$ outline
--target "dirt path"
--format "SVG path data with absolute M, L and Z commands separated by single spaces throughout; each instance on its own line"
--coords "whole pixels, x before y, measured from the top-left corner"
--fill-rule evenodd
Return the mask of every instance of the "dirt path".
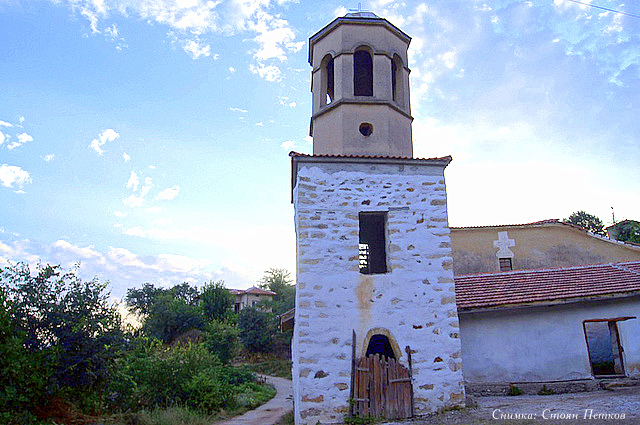
M 273 385 L 277 392 L 274 398 L 259 407 L 244 414 L 222 422 L 216 422 L 215 425 L 272 425 L 278 422 L 279 419 L 287 413 L 292 410 L 293 406 L 292 397 L 292 382 L 287 379 L 268 376 L 263 376 L 266 380 L 266 382 Z
M 388 425 L 452 425 L 456 424 L 473 425 L 503 424 L 508 425 L 544 424 L 549 425 L 573 425 L 584 424 L 593 425 L 608 424 L 631 425 L 640 424 L 640 387 L 610 391 L 601 391 L 540 396 L 536 395 L 527 395 L 511 397 L 503 396 L 478 397 L 474 399 L 479 406 L 472 408 L 467 408 L 460 411 L 452 411 L 425 418 L 418 418 L 410 421 L 400 422 L 389 422 Z M 603 419 L 604 415 L 609 415 L 607 419 Z

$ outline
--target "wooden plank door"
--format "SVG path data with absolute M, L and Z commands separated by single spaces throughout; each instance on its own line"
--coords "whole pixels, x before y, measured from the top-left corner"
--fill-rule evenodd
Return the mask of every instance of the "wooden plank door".
M 383 417 L 389 419 L 400 419 L 412 417 L 412 394 L 411 371 L 393 359 L 389 359 L 376 353 L 375 355 L 361 358 L 356 361 L 354 385 L 353 413 L 357 416 L 364 416 Z

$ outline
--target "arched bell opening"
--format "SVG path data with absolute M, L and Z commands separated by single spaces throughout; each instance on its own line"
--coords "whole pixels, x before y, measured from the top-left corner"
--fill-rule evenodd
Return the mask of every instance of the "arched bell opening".
M 354 96 L 373 96 L 373 61 L 372 54 L 366 46 L 362 46 L 357 48 L 354 54 Z
M 321 65 L 322 84 L 321 91 L 321 102 L 323 106 L 332 103 L 334 100 L 334 61 L 333 57 L 328 53 L 323 59 Z

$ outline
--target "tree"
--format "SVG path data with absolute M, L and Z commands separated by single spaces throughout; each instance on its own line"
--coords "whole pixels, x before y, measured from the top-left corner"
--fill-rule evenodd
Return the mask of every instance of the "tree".
M 238 316 L 238 326 L 240 333 L 240 339 L 242 343 L 249 351 L 256 352 L 264 352 L 268 351 L 271 345 L 273 332 L 273 322 L 270 314 L 256 309 L 252 307 L 242 309 Z
M 200 300 L 203 312 L 207 319 L 223 320 L 227 315 L 234 303 L 235 299 L 234 297 L 224 285 L 223 281 L 214 282 L 212 281 L 203 286 L 200 296 Z
M 239 332 L 237 326 L 224 322 L 216 320 L 212 320 L 209 324 L 206 325 L 204 334 L 205 338 L 205 345 L 210 352 L 216 354 L 223 363 L 228 363 L 233 357 L 236 352 L 238 344 L 238 338 Z
M 600 235 L 605 236 L 604 227 L 602 221 L 597 217 L 593 215 L 589 214 L 584 211 L 580 210 L 573 213 L 567 218 L 563 220 L 564 222 L 576 225 L 592 233 Z
M 295 307 L 295 286 L 291 284 L 292 280 L 290 277 L 290 273 L 285 269 L 272 268 L 265 272 L 260 282 L 259 286 L 264 289 L 267 289 L 276 293 L 272 301 L 265 301 L 264 305 L 271 308 L 272 312 L 279 315 Z
M 132 288 L 128 289 L 125 301 L 129 308 L 135 312 L 144 315 L 148 314 L 149 310 L 156 299 L 160 295 L 165 291 L 161 288 L 156 288 L 153 284 L 145 283 L 142 288 L 138 289 Z
M 28 265 L 19 264 L 0 270 L 0 286 L 6 294 L 11 306 L 9 311 L 16 333 L 22 337 L 25 350 L 40 355 L 53 371 L 48 387 L 55 391 L 65 388 L 71 388 L 85 393 L 94 392 L 108 379 L 112 365 L 126 343 L 126 339 L 121 327 L 121 319 L 115 305 L 109 302 L 109 293 L 105 291 L 108 282 L 101 283 L 97 278 L 86 281 L 77 276 L 77 267 L 66 272 L 60 266 L 38 265 L 33 275 Z
M 616 225 L 616 232 L 615 239 L 621 241 L 626 242 L 630 242 L 640 244 L 640 223 L 635 221 L 630 220 L 626 220 L 621 222 Z
M 205 322 L 202 311 L 198 306 L 190 305 L 182 298 L 177 297 L 170 291 L 156 297 L 150 307 L 146 318 L 143 327 L 145 334 L 152 336 L 166 343 L 170 343 L 178 336 L 192 329 L 203 329 Z

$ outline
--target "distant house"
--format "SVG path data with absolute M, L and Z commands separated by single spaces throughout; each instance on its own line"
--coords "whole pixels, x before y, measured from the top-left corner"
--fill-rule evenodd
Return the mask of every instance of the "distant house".
M 254 286 L 247 289 L 228 289 L 235 297 L 234 310 L 236 313 L 247 307 L 255 307 L 262 301 L 271 301 L 276 294 L 275 292 L 259 288 Z M 267 307 L 266 311 L 271 311 L 271 309 Z
M 561 381 L 616 376 L 640 377 L 640 371 L 640 261 L 580 266 L 555 269 L 503 272 L 455 277 L 456 291 L 465 379 L 466 383 L 529 382 Z
M 610 226 L 605 229 L 609 238 L 613 239 L 626 241 L 634 238 L 638 238 L 640 231 L 640 222 L 633 220 L 625 219 Z
M 461 227 L 450 227 L 452 243 L 454 276 L 516 270 L 530 270 L 615 262 L 640 261 L 640 245 L 626 243 L 591 233 L 578 226 L 554 219 L 525 224 Z

